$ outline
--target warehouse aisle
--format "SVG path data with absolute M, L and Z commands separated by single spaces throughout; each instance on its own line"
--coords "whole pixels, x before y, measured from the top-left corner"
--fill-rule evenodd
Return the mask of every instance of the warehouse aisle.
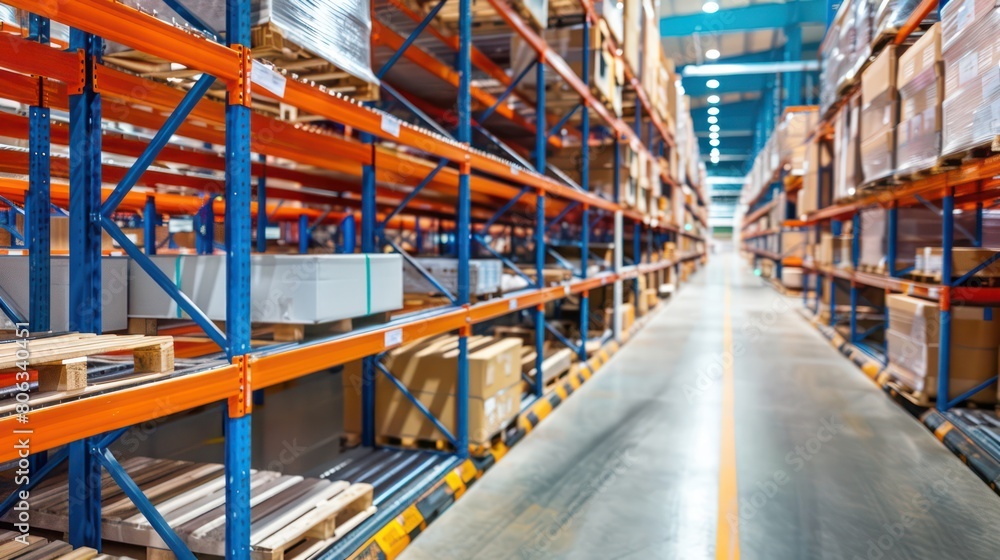
M 892 403 L 797 314 L 798 301 L 785 299 L 747 272 L 734 255 L 715 255 L 711 263 L 584 387 L 559 408 L 404 552 L 402 560 L 479 559 L 661 559 L 744 558 L 765 560 L 995 558 L 1000 545 L 1000 499 L 912 417 Z

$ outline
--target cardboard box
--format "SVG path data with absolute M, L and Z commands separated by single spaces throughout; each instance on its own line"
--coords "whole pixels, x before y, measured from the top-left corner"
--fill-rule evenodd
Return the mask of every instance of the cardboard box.
M 935 23 L 911 46 L 898 57 L 896 86 L 900 91 L 904 88 L 913 80 L 928 70 L 937 71 L 942 60 L 941 23 Z
M 383 437 L 410 438 L 426 441 L 441 441 L 446 437 L 401 392 L 395 390 L 376 392 L 376 434 Z M 474 445 L 488 445 L 496 434 L 517 417 L 520 412 L 522 389 L 520 383 L 486 398 L 470 397 L 468 405 L 469 444 Z M 414 392 L 413 396 L 422 404 L 454 435 L 457 429 L 455 405 L 456 401 L 454 394 Z
M 952 252 L 952 277 L 959 277 L 963 276 L 997 253 L 1000 249 L 965 247 L 953 247 Z M 940 274 L 942 270 L 943 252 L 941 247 L 922 247 L 916 253 L 915 268 L 927 274 Z M 975 274 L 977 278 L 1000 277 L 1000 261 L 995 261 Z
M 784 286 L 791 289 L 802 289 L 803 283 L 803 269 L 798 267 L 783 267 L 781 273 L 781 281 Z
M 895 378 L 915 392 L 921 392 L 930 398 L 937 396 L 937 378 L 939 361 L 940 311 L 939 303 L 894 293 L 886 298 L 889 315 L 889 329 L 886 334 L 888 356 L 892 365 L 890 371 Z M 952 310 L 951 328 L 952 332 L 952 345 L 950 355 L 950 396 L 954 397 L 984 382 L 996 374 L 998 365 L 998 348 L 1000 344 L 1000 317 L 995 317 L 995 309 L 955 306 Z M 973 399 L 977 402 L 992 402 L 996 397 L 996 389 L 981 392 Z

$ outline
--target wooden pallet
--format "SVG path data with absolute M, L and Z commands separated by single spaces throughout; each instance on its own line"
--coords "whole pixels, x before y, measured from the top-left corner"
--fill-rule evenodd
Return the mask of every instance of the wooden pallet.
M 380 446 L 425 450 L 439 451 L 443 452 L 453 450 L 451 445 L 442 434 L 442 439 L 425 438 L 403 437 L 380 435 L 375 438 L 376 444 Z
M 117 353 L 131 353 L 134 360 L 136 373 L 161 373 L 173 370 L 174 366 L 173 341 L 172 337 L 155 337 L 136 335 L 100 335 L 84 334 L 71 334 L 18 341 L 10 341 L 0 344 L 0 372 L 17 370 L 25 365 L 38 370 L 39 391 L 66 391 L 82 389 L 87 386 L 87 357 Z
M 20 534 L 14 531 L 0 531 L 0 557 L 4 560 L 134 560 L 129 557 L 117 556 L 101 553 L 91 547 L 82 547 L 75 549 L 68 543 L 59 540 L 29 535 L 21 541 L 13 540 Z
M 934 405 L 934 401 L 928 397 L 922 392 L 915 391 L 894 380 L 887 380 L 883 386 L 888 393 L 893 397 L 898 397 L 902 398 L 915 406 L 923 408 L 929 408 Z
M 286 475 L 271 471 L 251 471 L 251 558 L 255 560 L 283 560 L 286 552 L 306 541 L 327 541 L 331 542 L 372 514 L 372 485 Z M 223 465 L 135 457 L 121 461 L 124 468 L 186 545 L 197 554 L 225 556 L 225 477 Z M 148 557 L 162 557 L 168 547 L 138 509 L 105 472 L 102 481 L 102 534 L 105 540 L 146 548 Z M 32 492 L 30 515 L 33 527 L 56 531 L 68 530 L 67 478 L 64 474 L 46 481 Z M 9 521 L 13 518 L 8 514 L 2 519 Z
M 292 79 L 313 82 L 329 91 L 349 96 L 360 101 L 370 101 L 379 99 L 380 86 L 350 75 L 332 63 L 311 53 L 308 48 L 296 44 L 288 39 L 279 28 L 269 22 L 251 28 L 252 57 L 256 60 L 264 60 L 273 65 L 274 69 Z M 167 60 L 139 51 L 128 50 L 104 55 L 104 62 L 144 77 L 160 81 L 193 80 L 201 73 L 188 68 L 181 68 Z M 293 108 L 263 96 L 254 96 L 252 106 L 257 111 L 295 122 L 308 122 L 327 119 L 300 112 Z M 223 84 L 216 84 L 207 95 L 217 99 L 224 99 L 226 90 Z

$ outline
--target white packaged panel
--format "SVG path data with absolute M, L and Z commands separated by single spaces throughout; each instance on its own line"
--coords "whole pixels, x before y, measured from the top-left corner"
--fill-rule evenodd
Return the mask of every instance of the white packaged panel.
M 102 262 L 101 299 L 102 331 L 107 332 L 127 329 L 127 312 L 129 276 L 128 272 L 129 260 L 123 257 L 103 257 Z M 0 259 L 0 296 L 16 311 L 30 322 L 29 309 L 29 256 L 3 255 Z M 63 256 L 51 257 L 50 298 L 50 329 L 57 332 L 70 330 L 69 323 L 69 257 Z M 12 322 L 4 315 L 0 313 L 0 328 L 7 329 L 13 328 Z
M 352 254 L 348 255 L 251 255 L 251 322 L 267 323 L 310 324 L 329 322 L 402 308 L 402 257 L 398 255 L 374 254 Z M 224 255 L 152 256 L 155 265 L 212 320 L 226 320 L 226 264 Z M 150 318 L 184 318 L 188 315 L 163 291 L 141 267 L 132 262 L 130 273 L 129 317 Z

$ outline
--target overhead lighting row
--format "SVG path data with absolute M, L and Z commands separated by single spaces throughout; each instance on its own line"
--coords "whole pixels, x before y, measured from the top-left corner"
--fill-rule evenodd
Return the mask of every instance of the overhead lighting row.
M 708 107 L 707 113 L 708 113 L 707 121 L 710 126 L 709 143 L 712 147 L 710 154 L 710 160 L 712 164 L 718 164 L 720 160 L 720 133 L 721 129 L 718 123 L 719 107 Z M 706 0 L 702 6 L 703 12 L 709 14 L 713 14 L 719 11 L 720 7 L 718 2 L 714 0 Z M 711 48 L 704 53 L 707 60 L 716 60 L 720 58 L 721 54 L 719 50 L 715 48 Z M 705 82 L 708 89 L 718 89 L 721 83 L 716 79 L 710 79 Z M 721 96 L 713 94 L 707 97 L 707 100 L 710 105 L 715 105 L 721 102 Z

